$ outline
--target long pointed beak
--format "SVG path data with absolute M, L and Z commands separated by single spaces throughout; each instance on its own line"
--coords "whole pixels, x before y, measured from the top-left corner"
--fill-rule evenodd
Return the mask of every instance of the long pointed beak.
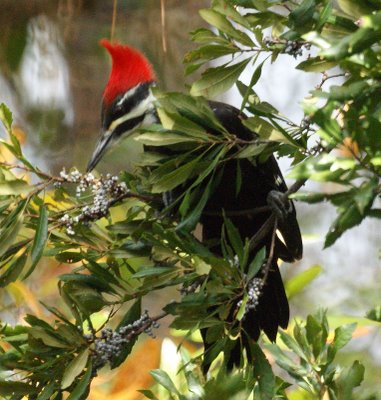
M 96 147 L 88 164 L 87 167 L 86 171 L 89 172 L 93 170 L 98 163 L 102 157 L 107 151 L 110 146 L 109 145 L 112 140 L 112 132 L 105 132 L 98 141 Z
M 136 132 L 136 128 L 139 126 L 134 126 L 134 128 L 128 130 L 122 134 L 118 133 L 116 127 L 112 130 L 105 131 L 99 139 L 96 145 L 95 149 L 91 158 L 87 166 L 86 172 L 91 172 L 106 153 L 114 147 L 113 145 L 120 140 L 126 139 Z

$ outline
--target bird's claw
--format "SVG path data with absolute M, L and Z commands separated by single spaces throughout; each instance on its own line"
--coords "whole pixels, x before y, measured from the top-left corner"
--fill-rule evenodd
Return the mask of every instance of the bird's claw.
M 284 193 L 276 190 L 273 190 L 268 193 L 267 200 L 268 205 L 269 205 L 275 214 L 280 220 L 284 220 L 287 216 L 292 210 L 292 204 L 288 198 L 286 197 Z

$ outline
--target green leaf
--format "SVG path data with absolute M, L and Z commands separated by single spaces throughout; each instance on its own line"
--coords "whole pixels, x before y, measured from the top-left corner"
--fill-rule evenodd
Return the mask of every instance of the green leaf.
M 354 54 L 360 53 L 367 49 L 369 49 L 373 44 L 378 43 L 381 39 L 381 30 L 374 30 L 371 28 L 361 28 L 356 31 L 350 35 L 346 36 L 337 44 L 333 46 L 321 51 L 320 55 L 324 57 L 328 60 L 341 60 L 345 58 Z
M 237 52 L 239 49 L 231 44 L 227 45 L 213 44 L 207 44 L 189 52 L 185 55 L 184 60 L 185 63 L 196 62 L 200 63 L 204 62 Z
M 151 400 L 159 400 L 154 394 L 151 390 L 143 389 L 137 391 L 141 393 L 145 396 L 145 397 Z
M 31 265 L 27 273 L 25 274 L 24 279 L 26 279 L 33 271 L 42 256 L 48 237 L 48 212 L 46 207 L 43 203 L 40 208 L 39 217 L 36 232 L 31 251 Z
M 312 23 L 315 10 L 316 6 L 316 0 L 305 0 L 289 14 L 289 19 L 292 24 L 293 28 L 303 28 L 303 30 L 308 30 L 308 25 Z
M 80 352 L 66 367 L 62 378 L 61 385 L 61 389 L 65 389 L 69 387 L 74 381 L 76 377 L 80 375 L 85 368 L 89 357 L 89 350 L 90 349 L 86 348 Z
M 374 158 L 370 159 L 370 163 L 377 167 L 380 167 L 381 165 L 381 156 L 375 156 L 377 157 L 372 157 Z
M 224 15 L 213 9 L 202 9 L 199 13 L 203 19 L 211 25 L 216 27 L 217 29 L 243 44 L 250 47 L 254 45 L 254 44 L 248 35 L 244 32 L 235 28 L 228 19 Z
M 0 106 L 0 119 L 8 133 L 11 133 L 11 128 L 13 121 L 12 113 L 8 107 L 3 103 L 1 103 Z
M 70 251 L 64 251 L 59 253 L 55 256 L 56 260 L 62 263 L 65 263 L 72 264 L 76 263 L 83 260 L 83 256 L 80 252 Z
M 238 79 L 239 77 L 250 61 L 250 58 L 247 59 L 230 66 L 223 65 L 215 68 L 210 68 L 202 74 L 201 78 L 193 83 L 190 91 L 191 95 L 196 96 L 214 97 L 226 91 L 232 87 Z
M 181 143 L 188 142 L 193 142 L 199 139 L 182 134 L 178 133 L 160 132 L 151 132 L 147 133 L 143 133 L 135 137 L 135 140 L 143 144 L 151 146 L 164 146 Z
M 106 283 L 111 284 L 119 286 L 120 284 L 119 280 L 107 269 L 107 266 L 103 267 L 102 265 L 98 264 L 93 261 L 90 261 L 86 266 L 87 269 L 92 272 L 92 274 L 103 282 L 108 282 Z M 112 269 L 109 270 L 112 271 Z
M 290 196 L 290 198 L 295 199 L 299 201 L 301 201 L 312 204 L 324 201 L 326 199 L 326 195 L 324 193 L 308 192 L 304 192 L 300 191 L 296 193 L 295 193 Z
M 216 34 L 209 29 L 204 28 L 200 28 L 193 31 L 192 30 L 191 35 L 192 41 L 193 41 L 197 43 L 204 44 L 216 43 L 228 46 L 229 45 L 231 45 L 228 40 L 223 37 Z
M 324 248 L 329 247 L 334 244 L 337 239 L 347 230 L 361 223 L 364 218 L 360 213 L 356 204 L 352 203 L 347 205 L 348 207 L 339 211 L 339 214 L 331 226 L 327 235 L 326 236 L 324 244 Z
M 200 156 L 191 161 L 166 174 L 159 176 L 154 180 L 151 174 L 152 182 L 152 186 L 151 193 L 161 193 L 169 191 L 173 189 L 178 186 L 184 182 L 194 173 L 195 169 L 200 163 Z
M 43 320 L 33 315 L 29 314 L 26 314 L 28 315 L 24 318 L 27 323 L 32 326 L 37 326 L 42 328 L 45 330 L 54 334 L 54 329 L 50 324 Z
M 57 390 L 57 386 L 55 381 L 51 382 L 46 386 L 44 388 L 40 393 L 36 400 L 50 400 L 53 393 Z
M 268 344 L 264 347 L 270 351 L 275 358 L 277 364 L 283 369 L 291 374 L 298 373 L 296 374 L 303 373 L 304 369 L 299 367 L 296 363 L 283 352 L 278 345 L 272 344 Z
M 306 355 L 304 351 L 294 338 L 283 331 L 280 331 L 279 334 L 283 343 L 291 350 L 303 360 L 307 362 L 308 362 L 308 355 Z
M 199 220 L 201 216 L 203 210 L 209 198 L 209 197 L 213 190 L 214 184 L 214 175 L 212 175 L 204 191 L 203 192 L 201 197 L 196 206 L 194 206 L 190 213 L 185 215 L 181 221 L 176 228 L 177 231 L 188 231 L 194 228 Z
M 112 289 L 108 281 L 94 275 L 83 274 L 77 273 L 70 273 L 68 274 L 63 274 L 59 276 L 60 281 L 65 282 L 77 282 L 83 284 L 87 286 L 95 289 L 101 292 L 105 292 L 112 291 Z
M 250 94 L 254 94 L 252 89 L 254 86 L 258 81 L 261 76 L 262 72 L 262 68 L 264 64 L 267 59 L 265 59 L 258 65 L 253 74 L 249 84 L 247 87 L 242 100 L 241 111 L 242 111 L 246 104 L 250 95 Z
M 249 13 L 245 15 L 245 19 L 250 23 L 252 27 L 251 29 L 256 28 L 260 26 L 263 28 L 267 28 L 276 25 L 280 26 L 284 25 L 287 21 L 286 17 L 280 14 L 273 12 L 269 11 L 266 5 L 262 12 Z M 260 43 L 262 41 L 257 39 Z
M 335 329 L 335 334 L 334 338 L 332 342 L 328 347 L 327 360 L 330 364 L 334 358 L 338 351 L 342 348 L 351 340 L 353 333 L 356 328 L 356 322 L 351 324 L 344 325 Z
M 264 262 L 265 262 L 266 254 L 266 249 L 267 248 L 263 247 L 256 253 L 255 257 L 250 264 L 248 270 L 247 277 L 247 281 L 249 281 L 255 277 L 261 268 Z
M 307 60 L 303 61 L 296 66 L 297 69 L 302 70 L 306 72 L 324 72 L 329 70 L 337 65 L 337 62 L 333 61 L 328 61 L 323 58 L 319 57 L 312 57 Z
M 83 397 L 88 394 L 90 388 L 90 384 L 92 376 L 92 364 L 90 360 L 87 366 L 87 370 L 83 376 L 79 381 L 74 388 L 74 389 L 67 398 L 66 400 L 83 400 L 88 397 Z
M 344 12 L 352 17 L 357 20 L 358 19 L 362 16 L 364 15 L 371 14 L 374 10 L 373 8 L 364 1 L 354 0 L 338 0 L 338 3 L 340 7 Z
M 201 97 L 194 97 L 180 93 L 163 93 L 157 90 L 153 91 L 158 99 L 160 105 L 166 109 L 171 111 L 171 113 L 176 113 L 189 120 L 190 120 L 200 127 L 205 128 L 209 131 L 211 130 L 223 133 L 227 132 L 210 107 L 210 105 L 207 100 Z M 177 120 L 175 125 L 176 127 L 178 122 Z M 192 136 L 194 136 L 193 132 Z
M 207 261 L 211 266 L 214 272 L 216 272 L 223 280 L 227 277 L 231 277 L 233 273 L 237 273 L 237 269 L 232 269 L 230 263 L 227 261 L 221 258 L 213 257 L 211 257 L 207 259 Z
M 235 5 L 225 1 L 226 0 L 214 0 L 212 4 L 213 4 L 213 9 L 229 18 L 233 21 L 242 26 L 248 29 L 251 29 L 250 24 L 246 17 L 246 15 L 241 15 L 238 8 Z
M 12 399 L 19 399 L 29 394 L 34 394 L 36 393 L 36 389 L 31 385 L 27 383 L 14 381 L 8 381 L 0 380 L 0 395 L 5 396 L 13 396 Z
M 172 394 L 176 394 L 177 396 L 181 396 L 178 390 L 167 373 L 164 371 L 160 369 L 157 369 L 150 371 L 151 376 L 155 379 L 155 381 L 165 388 Z
M 315 157 L 308 157 L 294 167 L 289 175 L 290 178 L 298 179 L 302 179 L 306 178 L 325 182 L 330 181 L 339 183 L 343 175 L 349 171 L 355 169 L 357 163 L 351 158 L 338 158 L 328 154 L 321 154 Z
M 242 299 L 239 309 L 237 313 L 236 319 L 240 322 L 245 315 L 246 313 L 246 306 L 248 299 L 248 295 L 249 294 L 245 293 Z
M 259 387 L 260 396 L 260 400 L 270 400 L 274 399 L 275 395 L 275 377 L 272 371 L 271 366 L 265 355 L 261 349 L 258 344 L 254 343 L 251 346 L 251 351 L 254 358 L 254 374 L 257 378 L 257 380 Z
M 46 345 L 50 347 L 63 348 L 69 348 L 68 344 L 61 341 L 56 337 L 51 334 L 43 328 L 39 326 L 32 326 L 29 330 L 29 334 L 35 338 L 38 339 L 42 340 L 42 342 Z
M 11 262 L 10 266 L 8 268 L 4 273 L 0 275 L 0 287 L 4 287 L 8 285 L 10 283 L 15 281 L 20 275 L 21 274 L 26 262 L 27 258 L 27 255 L 25 250 L 24 252 Z
M 127 240 L 118 248 L 113 249 L 109 252 L 119 258 L 143 257 L 151 255 L 151 247 L 146 243 L 142 241 Z
M 59 324 L 56 330 L 57 335 L 58 335 L 62 338 L 64 338 L 67 343 L 77 348 L 79 347 L 81 343 L 85 344 L 86 343 L 85 339 L 79 330 L 78 327 L 69 322 L 66 322 L 66 324 Z
M 349 369 L 343 370 L 337 380 L 338 395 L 337 400 L 347 400 L 353 398 L 353 389 L 358 386 L 360 386 L 364 378 L 365 368 L 360 362 L 356 360 Z
M 360 213 L 364 215 L 367 210 L 373 202 L 376 196 L 377 189 L 378 183 L 378 179 L 372 179 L 362 183 L 359 188 L 355 192 L 354 197 L 353 197 L 356 204 Z
M 277 141 L 281 142 L 290 143 L 286 137 L 276 128 L 272 124 L 261 118 L 257 116 L 253 116 L 246 119 L 242 120 L 243 124 L 258 135 L 262 139 L 273 141 Z
M 308 315 L 305 330 L 305 335 L 308 342 L 311 345 L 314 357 L 318 359 L 320 355 L 326 347 L 326 343 L 329 331 L 329 329 L 325 311 L 320 311 L 315 315 Z
M 17 235 L 23 224 L 24 214 L 25 209 L 27 204 L 27 199 L 19 202 L 18 206 L 10 213 L 6 219 L 1 222 L 2 227 L 0 231 L 0 257 L 5 254 L 9 247 L 13 244 L 17 237 Z
M 122 319 L 117 327 L 117 330 L 138 320 L 141 316 L 141 299 L 139 298 L 131 307 Z M 128 356 L 131 352 L 138 338 L 138 335 L 135 335 L 123 348 L 111 361 L 111 368 L 115 368 L 119 366 Z
M 381 306 L 378 306 L 373 309 L 367 312 L 366 317 L 367 318 L 374 321 L 381 322 Z
M 159 107 L 156 109 L 162 124 L 165 129 L 181 132 L 185 139 L 187 139 L 186 135 L 193 139 L 193 141 L 198 142 L 208 141 L 209 138 L 207 133 L 205 127 L 192 120 L 192 115 L 184 116 L 180 114 L 186 112 L 180 107 L 173 112 Z M 189 142 L 189 140 L 185 140 L 182 142 Z
M 334 85 L 330 87 L 330 91 L 328 93 L 317 90 L 311 91 L 312 94 L 317 97 L 323 97 L 332 100 L 342 101 L 354 99 L 358 97 L 359 95 L 364 93 L 369 88 L 369 84 L 364 81 L 358 81 L 348 85 L 338 86 Z
M 249 158 L 259 156 L 269 145 L 266 143 L 255 143 L 253 144 L 245 145 L 239 152 L 237 156 L 238 159 Z
M 10 195 L 18 195 L 27 193 L 31 191 L 32 190 L 32 186 L 31 186 L 25 181 L 21 179 L 17 179 L 15 180 L 9 180 L 1 182 L 0 183 L 0 194 L 1 196 Z
M 293 277 L 289 279 L 285 282 L 285 288 L 287 295 L 289 299 L 300 293 L 315 279 L 320 275 L 323 270 L 321 266 L 315 265 Z
M 16 335 L 3 337 L 2 340 L 9 343 L 13 343 L 17 342 L 24 343 L 27 341 L 28 337 L 27 333 L 21 333 L 23 334 L 18 334 Z
M 241 238 L 239 230 L 235 227 L 231 220 L 224 215 L 224 223 L 227 234 L 229 241 L 232 246 L 235 253 L 238 257 L 240 264 L 241 268 L 245 267 L 242 265 L 243 257 L 243 245 L 242 238 Z
M 134 274 L 132 278 L 142 278 L 147 277 L 158 276 L 164 274 L 173 272 L 177 272 L 177 268 L 175 267 L 166 267 L 158 266 L 156 267 L 150 268 L 146 268 L 142 269 Z
M 331 2 L 327 2 L 324 7 L 320 13 L 318 22 L 316 28 L 317 31 L 321 31 L 326 24 L 327 23 L 334 18 L 333 13 L 333 5 Z
M 93 288 L 75 281 L 69 280 L 71 281 L 65 283 L 63 286 L 65 290 L 65 294 L 72 300 L 71 304 L 72 303 L 76 304 L 81 311 L 87 315 L 89 315 L 95 312 L 99 311 L 104 307 L 106 303 L 98 289 Z

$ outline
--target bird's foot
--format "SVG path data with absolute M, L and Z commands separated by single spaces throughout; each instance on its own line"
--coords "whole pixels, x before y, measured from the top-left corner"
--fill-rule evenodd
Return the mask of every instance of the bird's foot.
M 267 197 L 267 202 L 275 214 L 280 220 L 284 220 L 287 216 L 292 210 L 292 204 L 291 202 L 284 193 L 276 190 L 271 190 L 273 191 L 270 191 Z

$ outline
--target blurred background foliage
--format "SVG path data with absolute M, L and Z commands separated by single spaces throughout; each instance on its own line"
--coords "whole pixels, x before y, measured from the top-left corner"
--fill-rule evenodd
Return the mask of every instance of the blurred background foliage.
M 2 12 L 0 18 L 1 27 L 0 53 L 2 99 L 12 108 L 16 122 L 26 133 L 34 131 L 26 140 L 37 163 L 45 164 L 54 172 L 73 165 L 83 168 L 92 151 L 91 147 L 99 132 L 100 120 L 100 101 L 110 68 L 109 60 L 98 44 L 100 38 L 109 37 L 113 12 L 113 1 L 80 0 L 40 1 L 5 1 L 1 2 Z M 156 0 L 120 1 L 118 5 L 115 38 L 141 49 L 153 63 L 163 90 L 182 90 L 184 86 L 182 60 L 185 52 L 192 48 L 188 33 L 200 25 L 199 9 L 207 5 L 208 1 L 179 1 L 173 0 L 165 1 L 165 26 L 161 22 L 161 3 Z M 135 152 L 126 146 L 112 160 L 113 170 L 117 171 L 127 166 L 117 159 L 132 158 Z M 42 98 L 29 102 L 30 93 L 43 90 Z M 23 67 L 26 63 L 29 70 L 28 81 L 25 82 Z M 66 115 L 71 109 L 74 116 Z
M 14 119 L 14 128 L 27 154 L 36 165 L 56 173 L 64 167 L 69 168 L 74 165 L 84 170 L 99 133 L 101 96 L 108 76 L 110 65 L 108 57 L 98 44 L 101 38 L 110 36 L 114 1 L 92 0 L 16 0 L 1 0 L 0 5 L 0 102 L 6 103 L 12 111 Z M 200 25 L 199 9 L 208 5 L 208 0 L 165 0 L 165 31 L 161 22 L 161 5 L 159 0 L 128 0 L 118 2 L 115 37 L 143 50 L 152 62 L 162 87 L 171 90 L 182 90 L 184 86 L 182 61 L 184 53 L 192 48 L 188 33 Z M 57 276 L 72 269 L 71 265 L 56 262 L 53 258 L 44 258 L 30 280 L 13 282 L 0 293 L 1 304 L 0 311 L 2 320 L 14 324 L 22 322 L 25 314 L 29 312 L 39 317 L 47 318 L 46 312 L 39 302 L 41 298 L 50 304 L 60 304 L 57 289 Z M 98 378 L 94 381 L 90 399 L 136 399 L 145 397 L 136 390 L 152 385 L 153 379 L 148 372 L 160 366 L 160 355 L 161 339 L 143 339 L 144 343 L 137 347 L 133 357 L 120 368 Z M 37 63 L 36 68 L 47 78 L 28 83 L 31 87 L 21 87 L 20 80 L 22 60 L 29 42 L 35 39 L 34 47 L 41 47 L 42 57 L 30 60 Z M 102 169 L 113 172 L 132 167 L 130 162 L 135 160 L 137 143 L 130 142 L 117 152 L 108 157 Z M 57 71 L 66 69 L 68 76 L 65 91 L 67 97 L 61 104 L 55 97 Z M 36 106 L 24 103 L 25 91 L 38 91 L 40 84 L 47 93 L 47 102 Z M 156 293 L 146 306 L 151 309 L 160 309 L 160 293 Z M 67 107 L 73 111 L 73 119 L 65 125 L 63 116 Z M 30 35 L 31 26 L 35 26 L 40 33 L 38 40 Z M 15 161 L 11 155 L 2 149 L 2 155 L 9 162 Z M 164 337 L 169 333 L 164 325 L 159 336 Z M 163 47 L 163 36 L 166 42 L 166 52 Z M 7 134 L 0 127 L 2 138 Z M 63 57 L 57 62 L 57 53 Z
M 84 169 L 99 131 L 100 117 L 100 101 L 110 66 L 107 57 L 98 45 L 99 38 L 110 36 L 114 5 L 112 1 L 90 0 L 0 0 L 0 102 L 6 103 L 13 112 L 14 132 L 24 146 L 26 153 L 35 165 L 56 174 L 64 167 L 77 166 L 80 170 Z M 344 234 L 334 247 L 323 251 L 324 237 L 334 213 L 332 206 L 326 204 L 308 205 L 298 203 L 298 213 L 305 240 L 305 257 L 299 264 L 281 266 L 291 300 L 292 316 L 304 318 L 321 305 L 329 308 L 328 319 L 332 328 L 351 322 L 359 323 L 347 352 L 340 352 L 337 359 L 347 366 L 357 357 L 366 367 L 366 384 L 362 388 L 364 395 L 375 392 L 374 399 L 381 391 L 379 379 L 381 372 L 380 332 L 364 318 L 367 311 L 380 303 L 379 283 L 381 279 L 378 256 L 381 233 L 376 221 L 370 220 Z M 207 26 L 200 18 L 198 11 L 210 5 L 207 0 L 126 0 L 119 0 L 114 37 L 143 50 L 154 65 L 162 89 L 182 91 L 190 79 L 184 77 L 182 61 L 184 56 L 193 46 L 189 38 L 189 32 L 202 25 Z M 142 339 L 129 359 L 119 368 L 96 378 L 89 398 L 135 399 L 143 397 L 135 390 L 150 386 L 154 381 L 147 371 L 163 366 L 165 370 L 170 369 L 174 359 L 164 357 L 176 345 L 184 339 L 172 337 L 173 343 L 165 341 L 161 356 L 161 339 Z M 16 281 L 1 290 L 1 319 L 12 324 L 21 323 L 27 312 L 45 319 L 52 318 L 40 304 L 39 300 L 60 306 L 56 288 L 57 276 L 72 270 L 74 265 L 45 257 L 40 262 L 39 267 L 27 281 Z M 321 74 L 306 76 L 301 70 L 294 76 L 294 66 L 299 63 L 288 56 L 280 55 L 277 69 L 264 70 L 257 90 L 263 99 L 278 106 L 285 115 L 295 114 L 296 118 L 303 118 L 295 110 L 300 108 L 299 103 L 312 87 L 320 82 Z M 126 159 L 133 164 L 139 144 L 132 142 L 108 156 L 99 171 L 116 172 L 126 168 Z M 168 296 L 177 296 L 175 290 L 170 294 L 157 292 L 148 300 L 147 307 L 153 311 L 168 301 Z M 337 190 L 334 183 L 311 183 L 307 189 Z M 223 95 L 223 100 L 240 106 L 237 92 L 231 91 Z M 356 8 L 356 2 L 340 1 L 344 13 L 355 8 L 360 15 L 364 10 Z M 2 148 L 2 158 L 12 163 L 12 155 Z M 163 325 L 159 332 L 161 338 L 172 334 Z M 191 353 L 197 350 L 193 342 L 186 345 Z M 307 290 L 303 290 L 308 281 L 313 281 Z M 38 91 L 44 92 L 39 98 L 33 95 Z M 307 398 L 296 395 L 292 399 Z M 282 165 L 287 172 L 288 164 Z

